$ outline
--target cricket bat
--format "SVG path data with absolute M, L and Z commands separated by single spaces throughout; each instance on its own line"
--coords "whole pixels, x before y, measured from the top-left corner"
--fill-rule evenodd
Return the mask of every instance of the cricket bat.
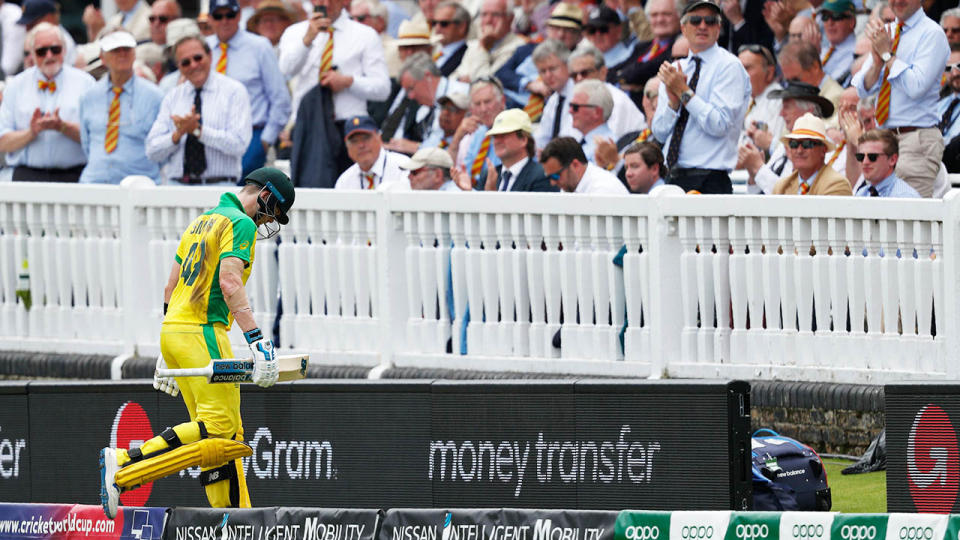
M 202 376 L 207 378 L 209 383 L 248 382 L 252 382 L 254 363 L 253 359 L 221 359 L 211 361 L 206 367 L 198 368 L 172 369 L 157 369 L 157 375 L 163 377 L 185 377 Z M 310 355 L 286 355 L 277 357 L 279 373 L 278 382 L 290 381 L 305 378 Z

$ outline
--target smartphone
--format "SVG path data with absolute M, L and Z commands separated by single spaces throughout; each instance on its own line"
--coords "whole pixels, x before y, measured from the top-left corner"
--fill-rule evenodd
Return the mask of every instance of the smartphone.
M 314 13 L 318 13 L 325 17 L 327 16 L 327 10 L 326 6 L 320 5 L 314 5 L 313 11 Z

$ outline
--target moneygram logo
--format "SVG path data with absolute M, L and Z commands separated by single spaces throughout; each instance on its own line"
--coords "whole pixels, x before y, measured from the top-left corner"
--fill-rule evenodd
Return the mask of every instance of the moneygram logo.
M 110 444 L 112 448 L 128 450 L 140 447 L 142 443 L 153 436 L 153 431 L 148 417 L 141 405 L 135 402 L 130 401 L 125 403 L 118 409 L 113 422 L 110 434 Z M 120 503 L 125 506 L 146 506 L 152 490 L 152 482 L 132 491 L 125 492 L 120 495 Z
M 628 526 L 625 531 L 625 535 L 628 540 L 657 540 L 660 535 L 660 528 L 656 526 Z
M 929 403 L 916 414 L 907 440 L 907 474 L 909 491 L 918 512 L 947 514 L 952 510 L 960 487 L 960 455 L 954 426 L 946 412 L 938 406 Z
M 824 526 L 821 524 L 794 524 L 792 528 L 792 537 L 797 538 L 822 538 L 824 533 Z
M 745 540 L 766 538 L 769 534 L 769 526 L 766 524 L 739 524 L 736 526 L 735 533 L 736 537 Z
M 877 535 L 876 526 L 858 525 L 844 525 L 841 529 L 841 540 L 874 540 Z
M 898 533 L 899 540 L 932 540 L 934 533 L 932 527 L 901 527 Z
M 712 539 L 714 535 L 714 526 L 683 526 L 681 529 L 681 538 L 684 540 L 689 540 Z

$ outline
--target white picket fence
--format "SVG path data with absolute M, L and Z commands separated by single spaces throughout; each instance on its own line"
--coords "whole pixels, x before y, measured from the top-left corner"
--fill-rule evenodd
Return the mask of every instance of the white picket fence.
M 669 185 L 646 197 L 578 196 L 555 194 L 343 193 L 302 189 L 281 242 L 259 241 L 248 291 L 261 327 L 271 329 L 276 314 L 278 286 L 284 311 L 280 321 L 282 347 L 311 353 L 312 362 L 334 365 L 398 366 L 635 376 L 772 378 L 817 381 L 876 382 L 904 379 L 957 378 L 958 336 L 960 190 L 939 201 L 821 197 L 689 196 Z M 196 214 L 215 204 L 221 191 L 208 188 L 80 186 L 8 184 L 0 201 L 0 350 L 111 354 L 119 358 L 157 355 L 163 290 L 181 232 Z M 28 312 L 17 299 L 18 271 L 26 259 L 33 307 Z M 235 353 L 245 356 L 241 335 L 234 330 Z M 622 268 L 612 263 L 623 245 Z M 559 330 L 561 348 L 553 346 Z

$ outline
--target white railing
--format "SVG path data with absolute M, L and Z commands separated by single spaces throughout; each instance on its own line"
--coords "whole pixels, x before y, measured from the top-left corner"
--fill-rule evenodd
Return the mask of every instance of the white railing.
M 281 242 L 259 241 L 248 291 L 262 327 L 273 328 L 279 287 L 283 308 L 280 324 L 282 347 L 310 352 L 314 363 L 369 366 L 387 365 L 632 376 L 784 378 L 796 380 L 878 382 L 908 378 L 957 378 L 958 325 L 960 190 L 941 200 L 885 200 L 832 197 L 688 196 L 668 185 L 649 197 L 620 197 L 485 193 L 348 193 L 302 189 Z M 77 186 L 7 184 L 0 206 L 0 349 L 147 356 L 157 354 L 163 289 L 183 227 L 198 213 L 214 205 L 221 191 L 206 188 Z M 26 311 L 15 295 L 21 261 L 28 261 L 32 309 Z M 246 355 L 237 331 L 232 336 L 237 356 Z M 611 263 L 623 246 L 622 267 Z

